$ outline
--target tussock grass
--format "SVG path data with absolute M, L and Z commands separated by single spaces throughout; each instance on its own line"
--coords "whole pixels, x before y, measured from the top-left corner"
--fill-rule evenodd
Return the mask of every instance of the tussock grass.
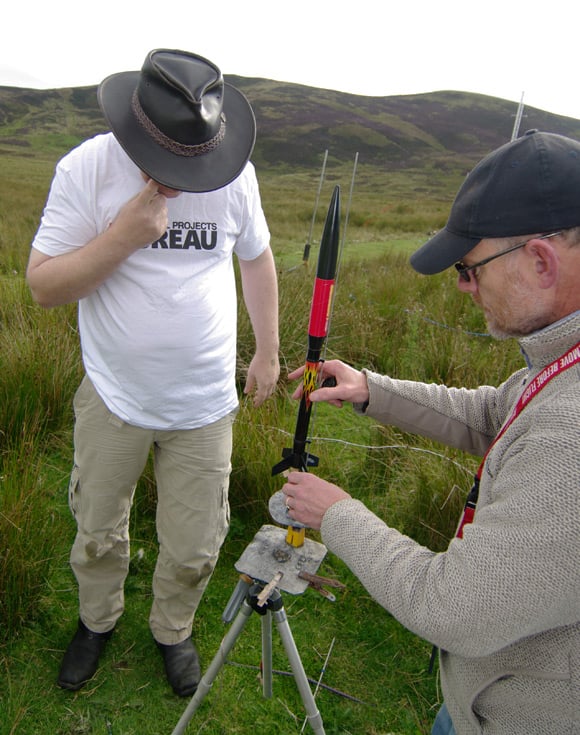
M 0 451 L 4 448 L 17 447 L 23 437 L 35 437 L 38 444 L 50 432 L 58 432 L 70 423 L 70 403 L 75 384 L 80 373 L 78 339 L 74 308 L 44 311 L 33 305 L 23 278 L 18 275 L 0 277 L 2 296 L 0 300 L 0 336 L 2 349 L 0 355 Z
M 151 577 L 155 560 L 155 486 L 151 462 L 138 485 L 131 526 L 133 560 L 126 586 L 127 609 L 94 681 L 75 696 L 57 689 L 54 682 L 62 654 L 74 629 L 77 613 L 76 588 L 66 559 L 75 533 L 65 497 L 71 460 L 72 398 L 81 376 L 75 306 L 45 311 L 33 304 L 23 278 L 29 247 L 46 194 L 53 153 L 44 158 L 3 161 L 0 169 L 0 255 L 0 685 L 0 735 L 171 733 L 186 704 L 169 693 L 147 626 Z M 353 199 L 348 235 L 340 268 L 326 356 L 403 378 L 471 386 L 502 381 L 520 362 L 515 346 L 489 340 L 480 313 L 457 290 L 449 274 L 423 279 L 408 267 L 408 255 L 443 218 L 446 207 L 439 191 L 426 198 L 412 192 L 428 183 L 414 178 L 404 196 L 402 175 L 383 180 L 362 166 L 360 188 Z M 303 247 L 310 223 L 319 173 L 264 175 L 261 186 L 279 270 L 282 379 L 275 397 L 257 410 L 241 393 L 254 346 L 250 325 L 243 307 L 239 315 L 238 373 L 241 404 L 236 424 L 231 485 L 232 527 L 195 622 L 194 636 L 206 665 L 215 654 L 224 631 L 220 616 L 238 579 L 233 564 L 263 523 L 270 523 L 267 500 L 282 484 L 270 471 L 292 440 L 298 410 L 285 374 L 305 361 L 307 326 L 324 205 L 316 222 L 310 262 L 302 264 Z M 347 584 L 334 605 L 310 591 L 284 602 L 307 674 L 318 677 L 330 645 L 334 646 L 323 681 L 340 693 L 322 689 L 317 697 L 327 732 L 347 735 L 412 734 L 427 732 L 438 705 L 437 679 L 426 672 L 431 647 L 406 631 L 373 601 L 341 561 L 327 555 L 320 572 Z M 445 548 L 454 530 L 477 460 L 356 415 L 351 409 L 319 405 L 313 412 L 310 450 L 321 458 L 317 473 L 340 484 L 399 529 L 436 550 Z M 225 666 L 190 730 L 201 733 L 300 732 L 304 713 L 292 677 L 275 677 L 273 700 L 263 700 L 256 670 L 261 656 L 259 626 L 251 621 L 231 657 L 240 666 Z M 330 171 L 321 200 L 336 181 L 347 191 L 351 170 Z M 275 668 L 289 670 L 278 636 L 274 634 Z
M 3 452 L 0 475 L 0 537 L 2 541 L 0 552 L 0 619 L 2 623 L 1 640 L 10 640 L 20 633 L 21 627 L 37 615 L 36 604 L 45 591 L 48 578 L 55 553 L 53 530 L 55 519 L 53 488 L 44 484 L 41 472 L 33 427 L 27 428 L 25 434 L 13 450 Z

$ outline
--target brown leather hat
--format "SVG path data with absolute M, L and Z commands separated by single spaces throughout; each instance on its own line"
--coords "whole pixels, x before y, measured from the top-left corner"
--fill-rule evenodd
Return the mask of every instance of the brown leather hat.
M 149 52 L 140 72 L 132 71 L 114 74 L 103 80 L 98 89 L 98 101 L 113 133 L 125 151 L 139 168 L 160 184 L 179 191 L 201 192 L 219 189 L 234 180 L 241 172 L 251 155 L 255 143 L 256 127 L 253 111 L 246 97 L 236 88 L 224 82 L 220 69 L 202 56 L 179 50 L 158 49 Z

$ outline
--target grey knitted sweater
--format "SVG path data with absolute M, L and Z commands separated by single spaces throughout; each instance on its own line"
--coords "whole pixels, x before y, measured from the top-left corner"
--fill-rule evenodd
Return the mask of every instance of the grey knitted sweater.
M 465 527 L 463 539 L 453 539 L 444 553 L 434 553 L 386 524 L 355 498 L 336 503 L 325 514 L 321 528 L 324 545 L 347 563 L 372 596 L 406 627 L 440 648 L 440 670 L 444 697 L 458 735 L 580 735 L 580 365 L 558 375 L 539 392 L 494 445 L 485 463 L 474 522 Z M 366 414 L 375 419 L 482 456 L 504 423 L 526 383 L 580 340 L 580 311 L 520 341 L 528 367 L 517 372 L 499 387 L 484 386 L 471 390 L 397 380 L 367 372 L 370 398 Z

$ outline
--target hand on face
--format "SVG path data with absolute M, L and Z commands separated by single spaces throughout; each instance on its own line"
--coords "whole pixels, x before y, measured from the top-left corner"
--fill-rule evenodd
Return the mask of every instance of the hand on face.
M 167 229 L 168 219 L 166 196 L 158 191 L 159 184 L 149 179 L 143 189 L 135 196 L 124 204 L 110 227 L 121 243 L 131 251 L 136 250 L 158 240 Z

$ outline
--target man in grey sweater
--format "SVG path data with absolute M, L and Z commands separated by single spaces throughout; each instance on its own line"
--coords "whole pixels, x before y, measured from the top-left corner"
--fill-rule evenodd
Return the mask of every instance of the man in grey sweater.
M 411 257 L 411 264 L 419 273 L 434 274 L 454 265 L 458 272 L 457 287 L 483 309 L 491 335 L 518 339 L 526 365 L 498 387 L 484 386 L 469 390 L 395 379 L 333 361 L 325 362 L 322 378 L 335 377 L 337 386 L 318 388 L 310 398 L 340 406 L 346 401 L 375 420 L 420 434 L 483 457 L 457 533 L 444 553 L 435 553 L 398 532 L 339 487 L 309 473 L 291 472 L 284 487 L 289 517 L 320 531 L 327 548 L 345 561 L 377 601 L 409 629 L 438 647 L 444 703 L 433 726 L 433 735 L 571 735 L 580 733 L 580 247 L 580 143 L 558 135 L 532 131 L 486 156 L 467 177 L 454 202 L 447 225 Z M 301 376 L 302 368 L 288 375 L 292 380 Z

